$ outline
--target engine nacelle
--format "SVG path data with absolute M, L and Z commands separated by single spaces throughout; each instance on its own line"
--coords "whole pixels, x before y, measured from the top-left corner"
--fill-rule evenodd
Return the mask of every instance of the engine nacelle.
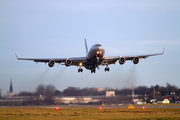
M 140 63 L 139 62 L 139 58 L 138 57 L 134 57 L 133 59 L 133 63 L 136 64 Z
M 53 60 L 50 60 L 48 64 L 50 66 L 48 67 L 53 67 L 55 64 L 55 60 L 51 59 Z
M 119 64 L 123 65 L 126 61 L 127 60 L 123 57 L 120 57 L 119 62 Z
M 68 58 L 65 62 L 66 67 L 67 66 L 70 66 L 72 63 L 73 62 L 69 59 Z

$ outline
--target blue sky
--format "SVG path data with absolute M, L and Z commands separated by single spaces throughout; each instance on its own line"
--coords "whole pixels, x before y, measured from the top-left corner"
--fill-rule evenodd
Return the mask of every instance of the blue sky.
M 108 87 L 121 89 L 127 87 L 143 85 L 147 86 L 156 85 L 166 86 L 166 82 L 180 87 L 180 62 L 179 64 L 180 54 L 180 1 L 176 0 L 172 1 L 164 0 L 155 1 L 157 0 L 146 1 L 140 0 L 135 1 L 131 0 L 85 0 L 79 0 L 75 1 L 71 0 L 67 1 L 63 0 L 33 0 L 29 1 L 19 0 L 14 1 L 12 0 L 0 0 L 0 84 L 0 88 L 4 96 L 9 90 L 10 79 L 12 79 L 14 93 L 17 93 L 21 91 L 28 91 L 33 92 L 39 84 L 49 85 L 50 84 L 54 85 L 59 90 L 63 90 L 69 86 L 84 88 L 85 87 L 98 87 L 103 88 Z M 15 56 L 15 52 L 19 57 L 36 58 L 64 58 L 85 56 L 84 38 L 87 39 L 88 48 L 90 48 L 93 44 L 98 43 L 102 44 L 105 49 L 105 55 L 108 56 L 139 55 L 143 54 L 160 53 L 165 46 L 165 54 L 162 56 L 149 57 L 147 60 L 141 59 L 138 65 L 134 65 L 131 61 L 127 61 L 122 67 L 118 62 L 116 65 L 110 65 L 110 73 L 104 72 L 104 65 L 94 74 L 84 68 L 83 73 L 77 73 L 78 68 L 73 66 L 67 67 L 57 64 L 53 68 L 49 68 L 47 64 L 39 63 L 37 64 L 31 61 L 18 61 Z

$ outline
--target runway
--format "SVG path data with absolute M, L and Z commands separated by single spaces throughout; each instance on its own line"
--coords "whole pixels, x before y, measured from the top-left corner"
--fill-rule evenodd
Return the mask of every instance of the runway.
M 129 105 L 109 105 L 105 106 L 99 105 L 52 105 L 48 106 L 44 105 L 46 106 L 0 106 L 0 108 L 53 108 L 57 107 L 62 108 L 96 108 L 100 107 L 107 108 L 128 108 Z M 180 108 L 180 104 L 175 105 L 175 104 L 171 105 L 134 105 L 135 108 L 143 108 L 141 107 L 150 108 Z

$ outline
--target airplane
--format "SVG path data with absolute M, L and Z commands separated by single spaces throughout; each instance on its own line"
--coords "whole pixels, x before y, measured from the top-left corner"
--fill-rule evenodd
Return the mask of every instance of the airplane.
M 109 69 L 108 65 L 117 63 L 118 60 L 119 62 L 119 64 L 122 65 L 128 60 L 134 61 L 133 62 L 134 64 L 138 64 L 140 59 L 144 58 L 145 59 L 149 57 L 150 56 L 163 55 L 164 53 L 164 48 L 162 53 L 153 54 L 143 55 L 124 56 L 104 56 L 105 52 L 105 50 L 101 44 L 95 44 L 91 47 L 89 51 L 87 45 L 86 40 L 85 38 L 85 41 L 86 55 L 87 53 L 86 57 L 82 57 L 64 58 L 50 58 L 46 59 L 42 58 L 41 59 L 35 58 L 17 58 L 19 57 L 15 54 L 17 59 L 20 60 L 31 60 L 37 63 L 40 62 L 48 63 L 49 68 L 50 67 L 52 67 L 56 64 L 54 63 L 65 63 L 60 65 L 64 65 L 68 67 L 71 66 L 78 66 L 78 73 L 81 72 L 83 72 L 83 69 L 80 67 L 84 67 L 88 70 L 91 70 L 91 73 L 95 73 L 97 67 L 99 70 L 99 66 L 106 66 L 105 71 L 105 72 L 110 70 L 110 67 Z

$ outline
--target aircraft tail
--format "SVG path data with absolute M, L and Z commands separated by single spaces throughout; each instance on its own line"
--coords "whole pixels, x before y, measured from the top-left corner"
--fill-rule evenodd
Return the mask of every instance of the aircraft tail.
M 85 40 L 84 38 L 85 42 L 86 54 L 88 53 L 88 49 L 86 41 L 86 38 Z

